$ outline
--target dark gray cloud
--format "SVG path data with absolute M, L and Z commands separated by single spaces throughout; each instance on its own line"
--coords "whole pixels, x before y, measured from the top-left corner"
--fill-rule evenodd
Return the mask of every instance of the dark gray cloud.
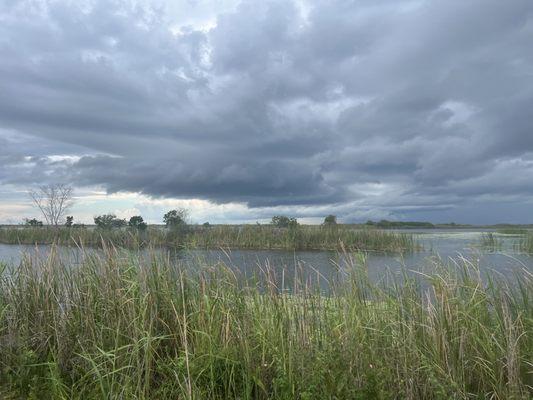
M 504 204 L 525 209 L 533 190 L 533 49 L 533 4 L 530 0 L 418 1 L 324 0 L 242 1 L 205 14 L 209 2 L 183 3 L 156 1 L 93 1 L 20 0 L 0 4 L 0 185 L 43 183 L 49 180 L 65 180 L 80 186 L 101 186 L 110 192 L 133 191 L 156 197 L 206 199 L 219 203 L 242 202 L 253 208 L 299 206 L 305 216 L 329 206 L 352 219 L 354 209 L 386 209 L 401 216 L 414 212 L 431 219 L 466 215 L 475 203 L 490 211 L 495 203 L 499 218 L 505 219 Z M 25 147 L 17 146 L 15 138 L 23 134 Z M 464 210 L 463 214 L 442 212 L 449 209 Z M 60 154 L 76 158 L 51 157 Z

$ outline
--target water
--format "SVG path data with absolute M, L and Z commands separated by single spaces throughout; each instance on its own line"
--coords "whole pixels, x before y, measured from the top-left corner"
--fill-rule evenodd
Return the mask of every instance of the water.
M 480 246 L 482 234 L 488 232 L 479 230 L 433 230 L 412 230 L 404 231 L 415 236 L 425 250 L 401 255 L 393 254 L 367 253 L 366 258 L 369 278 L 378 280 L 385 276 L 386 271 L 399 274 L 401 270 L 414 271 L 427 271 L 438 257 L 445 262 L 452 264 L 461 258 L 465 258 L 478 265 L 482 271 L 493 270 L 507 276 L 520 267 L 533 271 L 533 256 L 519 253 L 516 248 L 519 236 L 494 234 L 503 245 L 496 251 L 485 250 Z M 211 266 L 220 263 L 231 266 L 247 278 L 267 269 L 273 274 L 273 280 L 280 285 L 293 287 L 294 283 L 295 267 L 304 280 L 319 282 L 321 287 L 328 287 L 330 283 L 342 277 L 347 264 L 346 257 L 335 252 L 321 251 L 244 250 L 234 250 L 229 253 L 221 250 L 199 250 L 172 252 L 158 249 L 159 255 L 167 255 L 180 264 L 196 269 L 202 266 Z M 0 245 L 0 261 L 15 265 L 20 261 L 23 256 L 44 257 L 50 252 L 50 246 Z M 59 248 L 60 258 L 73 265 L 80 263 L 84 255 L 76 248 Z M 145 251 L 143 257 L 149 255 Z M 99 250 L 89 250 L 95 253 Z

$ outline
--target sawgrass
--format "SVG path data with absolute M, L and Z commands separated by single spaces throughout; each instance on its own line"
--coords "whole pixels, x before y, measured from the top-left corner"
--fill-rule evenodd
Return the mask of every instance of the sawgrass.
M 220 225 L 207 228 L 199 226 L 182 227 L 178 230 L 167 229 L 163 227 L 150 227 L 145 232 L 126 228 L 122 229 L 104 230 L 92 228 L 62 228 L 40 227 L 0 228 L 0 243 L 13 244 L 52 244 L 94 246 L 100 246 L 104 243 L 111 243 L 120 247 L 134 248 L 150 246 L 154 247 L 213 248 L 246 249 L 324 250 L 343 250 L 341 249 L 392 252 L 416 251 L 419 247 L 413 235 L 373 229 L 355 229 L 344 226 L 329 227 L 304 225 L 293 228 L 278 228 L 268 225 L 245 225 L 239 226 Z
M 47 259 L 25 258 L 19 266 L 11 266 L 0 275 L 0 397 L 7 399 L 31 398 L 36 399 L 302 399 L 529 399 L 533 393 L 533 276 L 526 270 L 517 270 L 515 276 L 504 278 L 492 273 L 482 279 L 480 271 L 467 260 L 456 266 L 434 265 L 426 275 L 388 275 L 379 283 L 370 282 L 361 259 L 347 255 L 348 265 L 338 270 L 342 278 L 325 293 L 318 290 L 312 273 L 298 279 L 299 269 L 287 273 L 296 275 L 292 287 L 280 287 L 279 270 L 269 267 L 258 268 L 255 277 L 245 279 L 229 266 L 221 264 L 192 269 L 162 256 L 140 257 L 110 249 L 100 253 L 90 252 L 79 266 L 65 266 L 53 251 Z

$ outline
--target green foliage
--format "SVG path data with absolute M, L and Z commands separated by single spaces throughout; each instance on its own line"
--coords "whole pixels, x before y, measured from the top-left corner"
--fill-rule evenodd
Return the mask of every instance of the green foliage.
M 337 217 L 334 215 L 329 215 L 324 218 L 324 220 L 323 225 L 328 226 L 332 226 L 337 225 Z
M 168 212 L 164 215 L 163 220 L 167 227 L 172 228 L 182 227 L 187 225 L 186 219 L 188 214 L 187 210 L 183 209 L 176 209 Z
M 335 250 L 399 252 L 419 250 L 419 246 L 412 235 L 369 229 L 354 229 L 338 224 L 335 229 L 325 226 L 298 226 L 292 229 L 282 229 L 268 225 L 219 226 L 208 229 L 192 229 L 184 239 L 185 247 L 192 248 L 219 248 L 242 249 L 275 249 L 298 250 Z
M 35 227 L 41 227 L 43 226 L 43 222 L 34 218 L 32 219 L 25 219 L 24 223 L 26 226 Z
M 344 225 L 336 225 L 335 229 L 325 226 L 299 226 L 292 228 L 278 228 L 271 225 L 244 225 L 240 226 L 218 225 L 210 227 L 179 225 L 173 228 L 147 227 L 145 231 L 133 229 L 126 230 L 118 229 L 93 229 L 89 227 L 76 226 L 58 229 L 25 227 L 21 228 L 0 228 L 0 243 L 23 244 L 57 244 L 70 245 L 75 243 L 90 246 L 101 246 L 105 243 L 111 243 L 120 247 L 135 248 L 141 244 L 154 247 L 166 246 L 171 247 L 201 248 L 261 249 L 311 250 L 337 250 L 394 252 L 417 251 L 420 247 L 412 235 L 372 229 L 354 229 Z
M 65 227 L 69 228 L 73 226 L 73 221 L 74 217 L 72 216 L 67 216 L 66 218 Z
M 435 225 L 429 222 L 407 221 L 394 221 L 382 220 L 378 222 L 374 222 L 370 220 L 366 222 L 366 225 L 373 226 L 384 229 L 402 228 L 407 229 L 411 228 L 422 229 L 430 229 L 435 228 Z M 449 225 L 454 225 L 453 223 Z
M 345 279 L 333 285 L 331 293 L 324 295 L 311 285 L 301 285 L 290 294 L 271 279 L 279 270 L 263 265 L 252 280 L 246 281 L 232 268 L 219 264 L 187 273 L 182 265 L 171 263 L 167 257 L 141 257 L 108 251 L 100 256 L 88 253 L 75 269 L 63 264 L 51 253 L 49 260 L 29 257 L 8 272 L 10 279 L 0 279 L 0 397 L 8 399 L 246 399 L 475 399 L 529 399 L 532 395 L 531 361 L 533 357 L 533 279 L 529 271 L 519 270 L 509 281 L 495 274 L 482 281 L 479 269 L 467 261 L 455 268 L 440 265 L 420 282 L 404 274 L 401 284 L 394 275 L 386 276 L 379 286 L 368 280 L 364 264 L 347 265 Z
M 279 228 L 294 228 L 298 226 L 297 218 L 293 218 L 281 215 L 276 216 L 272 217 L 271 224 L 276 227 Z
M 146 224 L 141 216 L 133 216 L 129 219 L 128 226 L 130 227 L 141 231 L 145 231 L 147 228 L 147 224 Z
M 109 230 L 115 228 L 121 228 L 126 226 L 127 224 L 126 220 L 117 218 L 115 214 L 107 214 L 94 217 L 94 222 L 98 229 Z

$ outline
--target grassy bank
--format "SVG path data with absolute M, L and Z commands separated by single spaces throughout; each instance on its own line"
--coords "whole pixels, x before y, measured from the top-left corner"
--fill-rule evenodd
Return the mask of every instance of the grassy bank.
M 300 226 L 293 228 L 279 228 L 263 225 L 224 226 L 220 225 L 209 227 L 191 226 L 178 231 L 168 230 L 162 227 L 150 227 L 145 232 L 127 229 L 101 230 L 89 228 L 31 228 L 27 227 L 15 228 L 0 228 L 0 243 L 13 244 L 69 244 L 80 243 L 86 246 L 100 246 L 103 241 L 123 247 L 136 248 L 140 246 L 164 246 L 194 248 L 264 249 L 309 250 L 340 250 L 344 248 L 351 250 L 382 251 L 390 252 L 411 251 L 416 250 L 418 246 L 412 235 L 389 232 L 373 229 L 351 229 L 346 227 Z
M 402 286 L 392 277 L 387 284 L 375 285 L 368 281 L 364 269 L 354 265 L 347 273 L 346 280 L 326 296 L 303 283 L 290 295 L 273 284 L 273 269 L 263 268 L 253 283 L 244 284 L 235 271 L 219 264 L 194 275 L 186 274 L 164 259 L 155 258 L 145 263 L 110 252 L 103 256 L 89 258 L 77 268 L 64 267 L 53 256 L 43 261 L 27 260 L 1 278 L 0 291 L 0 397 L 7 399 L 23 398 L 82 399 L 98 398 L 147 399 L 460 399 L 482 398 L 503 399 L 527 399 L 532 395 L 533 325 L 533 276 L 525 270 L 518 272 L 510 284 L 493 275 L 484 285 L 475 267 L 466 263 L 455 270 L 443 267 L 436 273 L 423 278 L 427 287 L 407 278 Z

